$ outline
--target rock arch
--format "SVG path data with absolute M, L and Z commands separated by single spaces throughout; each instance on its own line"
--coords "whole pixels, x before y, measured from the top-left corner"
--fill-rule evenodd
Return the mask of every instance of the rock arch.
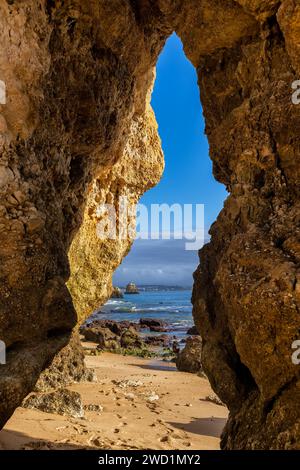
M 55 354 L 68 343 L 78 319 L 66 284 L 70 273 L 67 254 L 74 239 L 80 244 L 80 224 L 86 231 L 99 186 L 103 185 L 101 197 L 112 197 L 115 191 L 128 191 L 134 199 L 158 180 L 163 163 L 155 123 L 148 105 L 157 57 L 167 37 L 175 30 L 183 42 L 186 55 L 197 69 L 215 177 L 226 185 L 230 193 L 223 210 L 211 230 L 212 240 L 200 253 L 201 263 L 196 273 L 193 297 L 194 317 L 204 341 L 203 359 L 207 374 L 216 391 L 229 407 L 231 414 L 222 439 L 223 448 L 298 448 L 300 441 L 299 419 L 300 415 L 299 368 L 291 362 L 291 344 L 299 334 L 299 130 L 300 109 L 291 102 L 291 84 L 300 74 L 299 36 L 300 8 L 295 0 L 155 0 L 92 0 L 88 1 L 0 0 L 1 28 L 0 78 L 6 85 L 6 104 L 0 107 L 0 259 L 0 338 L 7 346 L 7 364 L 0 366 L 0 420 L 2 425 L 34 385 L 42 370 L 49 365 Z M 135 186 L 136 174 L 130 157 L 140 151 L 147 152 L 145 179 Z M 104 251 L 112 271 L 129 246 L 123 245 L 118 255 L 111 259 L 109 246 Z M 75 306 L 82 312 L 81 305 L 87 299 L 74 293 Z M 146 135 L 142 149 L 139 135 Z M 71 280 L 71 290 L 77 282 Z

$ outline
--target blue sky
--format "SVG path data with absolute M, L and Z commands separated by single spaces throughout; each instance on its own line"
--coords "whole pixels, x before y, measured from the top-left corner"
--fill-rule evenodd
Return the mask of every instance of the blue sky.
M 197 82 L 197 76 L 196 71 L 190 62 L 185 57 L 180 39 L 174 33 L 167 42 L 165 47 L 160 56 L 157 66 L 157 76 L 152 97 L 152 103 L 158 123 L 166 164 L 165 172 L 160 183 L 144 195 L 140 202 L 148 207 L 152 204 L 205 204 L 205 222 L 206 230 L 213 223 L 221 209 L 226 196 L 226 191 L 223 185 L 216 182 L 212 174 L 212 165 L 209 155 L 208 143 L 204 131 L 205 127 Z M 123 285 L 132 280 L 138 284 L 145 284 L 192 285 L 192 274 L 198 263 L 198 256 L 196 251 L 184 251 L 184 241 L 176 240 L 136 240 L 131 251 L 116 272 L 114 278 L 114 285 Z

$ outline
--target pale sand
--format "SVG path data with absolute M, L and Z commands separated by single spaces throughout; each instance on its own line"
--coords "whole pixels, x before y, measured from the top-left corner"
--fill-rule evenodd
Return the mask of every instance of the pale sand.
M 226 420 L 228 412 L 225 407 L 204 400 L 206 396 L 213 394 L 208 381 L 193 374 L 178 372 L 173 363 L 105 353 L 100 356 L 90 356 L 86 358 L 87 366 L 95 369 L 99 383 L 86 383 L 73 385 L 69 388 L 81 393 L 84 404 L 99 404 L 103 406 L 103 412 L 85 412 L 85 418 L 77 419 L 26 409 L 18 408 L 5 427 L 0 433 L 0 449 L 38 448 L 45 449 L 76 449 L 80 448 L 115 449 L 202 449 L 219 449 L 219 437 Z M 111 381 L 128 380 L 141 381 L 143 385 L 122 388 Z M 153 391 L 160 399 L 150 404 L 147 398 Z

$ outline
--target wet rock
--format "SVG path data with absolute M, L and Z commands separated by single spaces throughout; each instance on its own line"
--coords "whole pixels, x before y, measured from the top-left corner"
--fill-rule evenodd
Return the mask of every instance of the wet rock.
M 149 345 L 156 346 L 168 347 L 172 341 L 172 337 L 171 337 L 168 335 L 149 335 L 144 338 L 145 343 Z
M 179 344 L 179 343 L 176 339 L 174 342 L 173 340 L 172 346 L 172 350 L 175 355 L 179 354 L 180 350 L 181 350 Z
M 80 394 L 77 392 L 66 389 L 61 389 L 54 392 L 42 394 L 38 393 L 32 394 L 27 398 L 24 401 L 22 405 L 24 408 L 37 409 L 44 412 L 56 414 L 63 415 L 75 418 L 82 418 L 84 415 L 84 410 Z
M 88 328 L 84 329 L 84 336 L 87 341 L 94 342 L 98 344 L 99 348 L 104 349 L 117 349 L 118 345 L 120 345 L 120 337 L 112 332 L 109 328 L 93 327 Z
M 190 328 L 187 330 L 187 334 L 190 335 L 194 336 L 199 335 L 199 333 L 196 326 L 194 324 L 194 326 Z
M 124 296 L 120 288 L 118 287 L 113 287 L 112 294 L 111 292 L 111 297 L 112 299 L 116 299 L 123 298 Z
M 119 336 L 121 336 L 122 332 L 130 327 L 135 328 L 133 329 L 139 330 L 139 324 L 133 322 L 127 321 L 121 321 L 119 322 L 111 320 L 106 319 L 100 320 L 102 319 L 98 320 L 95 320 L 87 325 L 83 325 L 80 329 L 80 333 L 84 334 L 85 329 L 92 328 L 107 328 L 111 330 L 111 332 Z
M 139 291 L 136 285 L 132 282 L 130 283 L 126 286 L 126 288 L 125 293 L 128 294 L 139 294 Z
M 176 364 L 177 368 L 181 371 L 193 373 L 197 373 L 202 372 L 202 364 L 201 360 L 202 350 L 202 339 L 198 336 L 195 336 L 187 338 L 186 344 L 183 350 L 179 352 L 176 360 Z
M 149 327 L 150 331 L 153 332 L 165 332 L 169 331 L 169 329 L 163 326 L 153 326 L 153 325 Z
M 120 341 L 123 348 L 134 348 L 141 349 L 145 347 L 144 343 L 137 332 L 134 328 L 130 327 L 130 328 L 126 330 L 122 333 Z
M 166 327 L 166 322 L 162 320 L 158 319 L 146 318 L 141 318 L 140 320 L 140 324 L 142 328 L 164 328 Z M 159 331 L 161 331 L 160 329 Z

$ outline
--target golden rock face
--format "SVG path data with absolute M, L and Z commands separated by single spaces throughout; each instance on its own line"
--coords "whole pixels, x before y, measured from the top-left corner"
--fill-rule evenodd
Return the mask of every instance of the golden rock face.
M 164 166 L 164 161 L 154 113 L 148 105 L 145 114 L 141 117 L 133 118 L 127 142 L 121 156 L 116 164 L 100 173 L 94 181 L 86 203 L 83 222 L 72 243 L 69 253 L 71 275 L 68 284 L 76 310 L 79 316 L 79 322 L 86 318 L 95 310 L 108 300 L 112 291 L 112 275 L 130 249 L 133 239 L 129 230 L 125 237 L 108 240 L 101 240 L 97 233 L 97 225 L 100 221 L 104 225 L 103 216 L 98 213 L 98 208 L 103 204 L 111 204 L 118 220 L 120 199 L 124 197 L 128 203 L 134 206 L 145 191 L 157 184 L 161 177 Z M 134 227 L 134 220 L 128 220 L 128 224 Z
M 149 105 L 157 58 L 168 36 L 175 30 L 183 41 L 185 53 L 197 70 L 215 178 L 226 185 L 230 194 L 211 232 L 211 242 L 200 251 L 200 266 L 196 272 L 193 299 L 195 321 L 203 339 L 202 359 L 205 371 L 217 393 L 230 409 L 231 414 L 222 439 L 223 448 L 300 448 L 299 369 L 291 360 L 291 343 L 299 337 L 299 142 L 300 107 L 291 102 L 291 84 L 300 77 L 298 4 L 292 0 L 275 1 L 165 0 L 130 2 L 122 0 L 65 1 L 55 7 L 31 0 L 10 3 L 0 0 L 1 49 L 0 54 L 0 80 L 6 84 L 6 104 L 0 104 L 0 337 L 8 347 L 7 364 L 0 367 L 0 420 L 3 424 L 35 384 L 41 372 L 63 347 L 63 361 L 67 361 L 66 347 L 74 327 L 110 296 L 112 274 L 130 248 L 133 239 L 100 241 L 97 235 L 97 207 L 104 202 L 116 204 L 118 195 L 126 195 L 134 204 L 144 192 L 159 181 L 163 168 L 163 158 L 155 120 Z

